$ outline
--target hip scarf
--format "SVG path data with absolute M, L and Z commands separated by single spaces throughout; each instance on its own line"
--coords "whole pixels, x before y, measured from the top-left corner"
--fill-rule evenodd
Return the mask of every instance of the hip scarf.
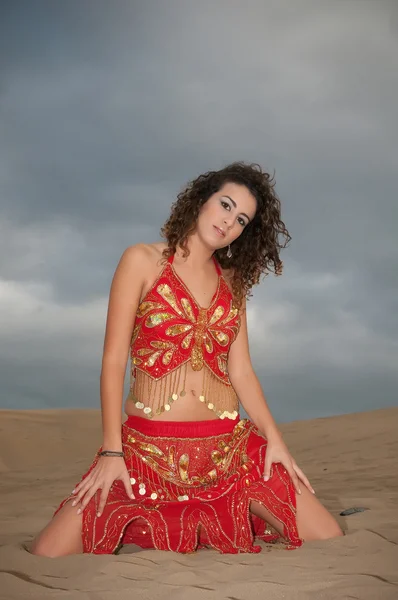
M 282 524 L 285 547 L 292 549 L 303 545 L 297 531 L 295 490 L 290 477 L 281 463 L 272 464 L 270 479 L 265 483 L 263 476 L 267 442 L 252 422 L 246 419 L 218 419 L 196 422 L 176 422 L 149 420 L 141 417 L 129 416 L 122 426 L 122 440 L 125 462 L 130 476 L 135 499 L 128 498 L 123 482 L 117 479 L 111 487 L 103 513 L 97 517 L 100 495 L 99 489 L 84 510 L 82 516 L 82 539 L 84 552 L 104 554 L 117 552 L 121 545 L 132 543 L 144 548 L 153 548 L 189 554 L 202 547 L 211 547 L 222 553 L 260 552 L 261 547 L 254 544 L 255 539 L 273 543 L 281 536 L 262 519 L 250 513 L 251 500 L 260 503 Z M 88 475 L 98 461 L 97 455 L 82 480 Z M 55 512 L 74 496 L 70 495 L 61 504 Z

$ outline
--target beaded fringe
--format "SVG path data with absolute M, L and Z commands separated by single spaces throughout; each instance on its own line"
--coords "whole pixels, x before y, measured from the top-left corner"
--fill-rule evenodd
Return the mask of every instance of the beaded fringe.
M 186 383 L 189 360 L 180 367 L 169 374 L 157 380 L 153 378 L 143 371 L 136 367 L 131 371 L 130 384 L 130 395 L 137 409 L 141 409 L 148 418 L 161 414 L 165 411 L 170 411 L 172 403 L 187 395 Z M 217 415 L 221 419 L 227 418 L 234 419 L 238 416 L 238 399 L 233 387 L 222 382 L 204 363 L 201 391 L 198 399 Z

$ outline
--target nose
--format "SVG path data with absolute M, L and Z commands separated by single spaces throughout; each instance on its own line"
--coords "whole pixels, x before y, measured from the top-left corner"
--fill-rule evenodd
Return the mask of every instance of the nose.
M 232 226 L 232 218 L 229 225 L 228 222 L 228 221 L 225 217 L 224 219 L 224 223 L 229 230 Z

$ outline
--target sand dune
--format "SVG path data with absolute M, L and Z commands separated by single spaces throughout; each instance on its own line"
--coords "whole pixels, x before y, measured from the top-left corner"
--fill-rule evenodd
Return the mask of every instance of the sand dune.
M 0 599 L 121 600 L 171 598 L 179 600 L 248 599 L 335 599 L 356 598 L 361 600 L 398 599 L 398 408 L 284 424 L 281 428 L 291 452 L 308 476 L 320 499 L 334 515 L 351 506 L 365 506 L 367 511 L 338 519 L 346 534 L 343 538 L 307 543 L 298 550 L 286 551 L 279 546 L 264 545 L 261 554 L 222 555 L 212 550 L 203 550 L 193 555 L 180 555 L 152 550 L 143 551 L 126 545 L 118 556 L 82 555 L 51 559 L 31 555 L 24 547 L 47 521 L 62 498 L 66 496 L 88 466 L 101 441 L 100 413 L 96 410 L 0 411 L 0 478 L 1 494 Z

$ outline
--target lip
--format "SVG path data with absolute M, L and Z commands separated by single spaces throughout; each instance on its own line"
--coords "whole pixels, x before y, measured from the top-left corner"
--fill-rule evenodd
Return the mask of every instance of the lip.
M 213 226 L 216 230 L 218 234 L 222 237 L 225 237 L 225 234 L 226 233 L 222 232 L 222 230 L 215 226 Z

